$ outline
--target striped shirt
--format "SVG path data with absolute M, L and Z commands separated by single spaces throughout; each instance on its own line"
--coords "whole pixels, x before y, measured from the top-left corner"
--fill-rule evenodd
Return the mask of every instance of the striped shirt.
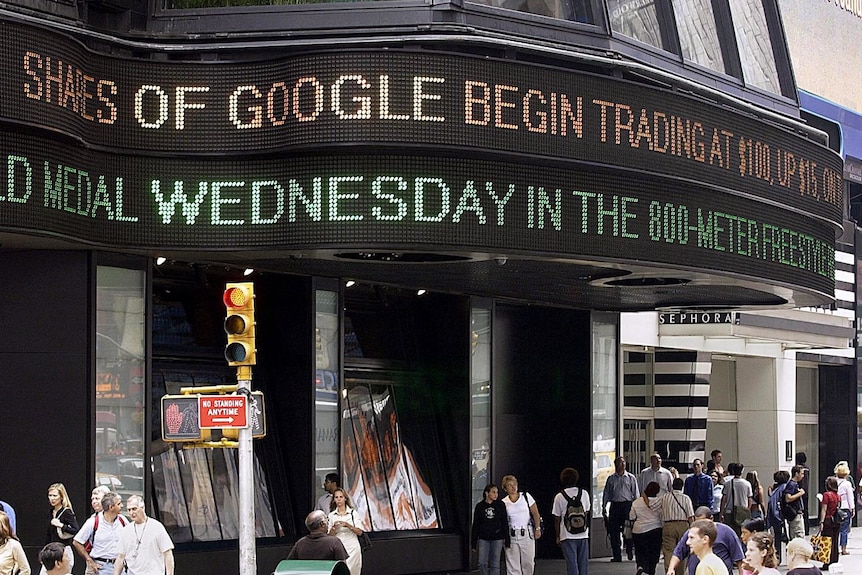
M 687 521 L 689 517 L 694 516 L 693 506 L 690 498 L 679 490 L 673 490 L 672 492 L 664 494 L 660 497 L 661 505 L 661 514 L 663 522 L 676 521 Z

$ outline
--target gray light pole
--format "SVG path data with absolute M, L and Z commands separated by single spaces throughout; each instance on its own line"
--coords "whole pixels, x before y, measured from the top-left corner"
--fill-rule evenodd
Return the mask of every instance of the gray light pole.
M 239 481 L 239 575 L 257 575 L 254 500 L 253 441 L 251 419 L 247 417 L 248 425 L 239 429 L 238 437 Z M 251 366 L 239 366 L 237 370 L 237 391 L 247 397 L 246 408 L 250 410 L 251 398 Z

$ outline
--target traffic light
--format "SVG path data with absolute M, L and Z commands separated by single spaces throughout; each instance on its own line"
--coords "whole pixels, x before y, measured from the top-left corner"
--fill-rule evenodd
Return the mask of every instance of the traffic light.
M 254 303 L 254 283 L 246 282 L 244 283 L 228 283 L 224 292 L 223 300 L 227 310 L 224 325 L 224 329 L 227 335 L 227 344 L 225 348 L 225 357 L 230 366 L 256 365 L 255 332 Z

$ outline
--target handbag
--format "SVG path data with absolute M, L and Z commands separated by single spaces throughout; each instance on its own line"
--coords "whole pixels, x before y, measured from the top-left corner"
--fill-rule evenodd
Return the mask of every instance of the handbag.
M 362 552 L 364 552 L 371 548 L 373 545 L 371 540 L 367 533 L 363 531 L 363 532 L 359 537 L 360 546 Z
M 63 540 L 68 540 L 73 538 L 75 534 L 71 534 L 67 532 L 63 531 L 63 527 L 55 527 L 59 538 Z M 62 516 L 66 509 L 62 509 L 59 516 Z M 55 510 L 53 513 L 54 518 L 57 518 L 57 513 Z
M 832 537 L 821 535 L 811 535 L 810 542 L 814 550 L 814 553 L 810 559 L 826 564 L 830 563 L 830 559 L 832 547 Z

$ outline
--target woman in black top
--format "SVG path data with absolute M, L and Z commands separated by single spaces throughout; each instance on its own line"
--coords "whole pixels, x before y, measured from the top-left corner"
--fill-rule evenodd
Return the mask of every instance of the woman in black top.
M 47 493 L 48 501 L 51 506 L 51 516 L 47 530 L 46 543 L 58 542 L 66 546 L 65 553 L 69 560 L 70 570 L 75 561 L 71 546 L 72 539 L 78 530 L 79 526 L 66 490 L 62 483 L 55 483 L 49 486 Z M 43 569 L 40 573 L 45 573 Z
M 498 487 L 494 484 L 487 484 L 483 492 L 483 498 L 475 505 L 471 538 L 471 548 L 478 551 L 478 562 L 481 575 L 500 575 L 500 563 L 503 545 L 509 546 L 508 516 L 505 506 L 498 498 Z

